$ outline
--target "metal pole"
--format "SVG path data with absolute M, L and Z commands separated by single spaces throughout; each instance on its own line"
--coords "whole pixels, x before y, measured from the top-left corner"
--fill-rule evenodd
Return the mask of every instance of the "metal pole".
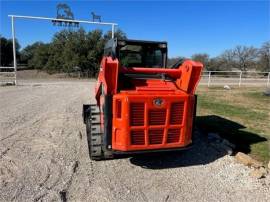
M 208 80 L 208 88 L 210 86 L 211 76 L 211 71 L 209 71 Z
M 112 24 L 112 40 L 114 37 L 114 31 L 115 27 L 114 26 L 116 25 Z
M 17 72 L 17 68 L 16 53 L 16 48 L 15 33 L 14 22 L 14 18 L 12 15 L 11 19 L 12 29 L 12 33 L 13 49 L 13 60 L 15 79 L 15 85 L 17 85 L 17 74 L 16 76 Z
M 241 85 L 242 75 L 242 71 L 240 71 L 239 84 L 239 88 Z
M 270 72 L 268 72 L 267 87 L 268 87 L 270 82 Z
M 16 52 L 15 35 L 15 28 L 14 24 L 15 22 L 15 18 L 35 19 L 40 20 L 61 21 L 62 22 L 70 22 L 85 23 L 89 24 L 106 25 L 111 25 L 112 27 L 112 38 L 114 38 L 115 25 L 116 27 L 117 25 L 116 23 L 104 22 L 98 22 L 82 20 L 74 20 L 66 19 L 50 18 L 46 17 L 30 16 L 13 15 L 9 15 L 7 16 L 11 17 L 12 29 L 13 47 L 13 57 L 14 67 L 15 81 L 15 85 L 17 85 L 17 74 L 16 76 L 17 70 Z

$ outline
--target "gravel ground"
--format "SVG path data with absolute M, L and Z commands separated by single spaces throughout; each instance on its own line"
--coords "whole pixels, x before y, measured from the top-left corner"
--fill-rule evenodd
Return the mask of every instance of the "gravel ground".
M 82 103 L 94 102 L 93 95 L 94 83 L 85 81 L 56 81 L 48 83 L 42 82 L 33 84 L 29 82 L 16 87 L 12 86 L 0 87 L 0 201 L 7 201 L 270 201 L 270 182 L 269 178 L 257 180 L 249 176 L 250 169 L 235 162 L 234 158 L 216 150 L 208 144 L 204 137 L 197 135 L 194 147 L 187 151 L 125 157 L 114 160 L 94 162 L 88 158 L 85 129 L 81 117 Z

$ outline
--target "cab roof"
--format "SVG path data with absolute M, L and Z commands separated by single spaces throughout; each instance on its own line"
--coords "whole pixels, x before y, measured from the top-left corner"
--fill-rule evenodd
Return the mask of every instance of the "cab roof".
M 113 38 L 115 39 L 110 39 L 105 45 L 105 49 L 110 48 L 114 46 L 125 46 L 127 44 L 135 44 L 133 45 L 137 44 L 137 45 L 141 44 L 158 45 L 163 45 L 165 49 L 166 47 L 167 49 L 167 42 L 165 41 L 154 41 L 142 40 L 126 39 L 121 39 Z

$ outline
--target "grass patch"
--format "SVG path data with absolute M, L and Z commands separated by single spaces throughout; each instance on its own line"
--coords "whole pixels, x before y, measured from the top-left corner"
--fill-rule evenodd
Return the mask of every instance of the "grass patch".
M 211 111 L 215 114 L 217 114 L 231 117 L 231 116 L 235 117 L 239 117 L 246 120 L 262 120 L 266 119 L 268 115 L 267 114 L 266 112 L 261 112 L 255 111 L 252 109 L 242 106 L 238 106 L 234 105 L 231 103 L 225 103 L 221 100 L 218 100 L 218 98 L 214 98 L 208 99 L 210 98 L 206 95 L 200 95 L 198 99 L 198 105 L 203 108 L 207 109 Z
M 259 102 L 264 102 L 269 104 L 270 98 L 266 96 L 261 92 L 246 92 L 242 94 L 244 95 L 242 96 L 248 97 L 246 98 L 250 98 L 256 101 L 257 100 L 261 101 Z
M 256 158 L 265 162 L 270 161 L 270 143 L 269 108 L 270 98 L 263 95 L 262 89 L 237 89 L 226 91 L 224 89 L 212 88 L 200 88 L 198 91 L 198 110 L 196 123 L 201 129 L 207 133 L 210 132 L 216 132 L 236 145 L 236 150 L 249 154 Z

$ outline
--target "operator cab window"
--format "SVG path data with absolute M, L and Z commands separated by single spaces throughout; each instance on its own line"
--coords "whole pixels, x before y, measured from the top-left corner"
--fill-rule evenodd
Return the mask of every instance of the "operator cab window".
M 141 46 L 133 45 L 127 45 L 125 46 L 120 48 L 120 60 L 122 65 L 126 67 L 136 66 L 140 66 L 142 63 L 142 56 L 141 51 L 142 53 L 142 48 Z
M 146 44 L 142 45 L 134 45 L 128 44 L 119 48 L 119 56 L 121 63 L 122 66 L 127 67 L 144 67 L 153 68 L 162 67 L 163 65 L 163 57 L 164 55 L 161 49 L 156 46 Z
M 146 52 L 146 62 L 147 66 L 155 68 L 161 67 L 163 66 L 162 63 L 162 54 L 161 50 L 150 50 Z

